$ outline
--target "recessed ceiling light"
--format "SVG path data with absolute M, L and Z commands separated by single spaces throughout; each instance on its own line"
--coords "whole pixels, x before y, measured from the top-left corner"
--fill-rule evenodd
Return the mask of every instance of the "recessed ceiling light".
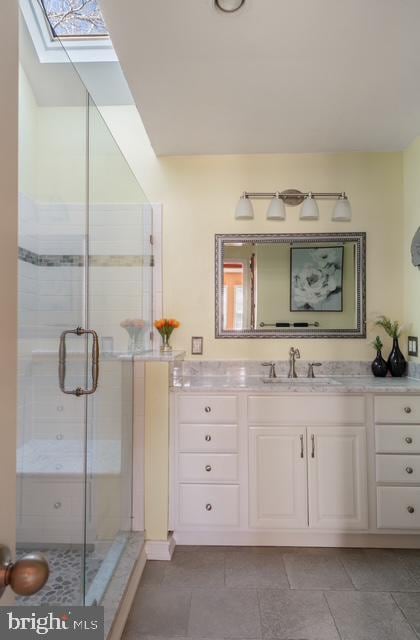
M 222 11 L 226 13 L 232 13 L 240 9 L 244 4 L 246 0 L 214 0 L 215 7 Z

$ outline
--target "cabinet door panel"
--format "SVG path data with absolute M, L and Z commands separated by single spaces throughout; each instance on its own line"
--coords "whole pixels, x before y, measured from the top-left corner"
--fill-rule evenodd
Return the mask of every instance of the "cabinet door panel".
M 367 487 L 366 433 L 364 427 L 321 427 L 308 430 L 309 519 L 310 528 L 335 529 L 343 530 L 354 529 L 364 529 L 368 527 Z
M 273 529 L 284 528 L 304 528 L 308 527 L 307 514 L 306 431 L 305 429 L 281 427 L 251 427 L 250 432 L 250 477 L 249 481 L 250 495 L 250 527 Z

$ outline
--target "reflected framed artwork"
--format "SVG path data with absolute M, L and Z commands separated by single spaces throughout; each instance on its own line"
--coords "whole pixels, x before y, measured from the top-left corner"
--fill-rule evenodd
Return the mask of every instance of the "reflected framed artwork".
M 344 246 L 329 246 L 327 247 L 291 247 L 290 252 L 290 311 L 317 312 L 343 312 L 343 268 Z

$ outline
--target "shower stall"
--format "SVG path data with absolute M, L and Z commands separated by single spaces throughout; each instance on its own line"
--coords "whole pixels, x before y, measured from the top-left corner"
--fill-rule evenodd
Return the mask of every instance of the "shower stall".
M 108 627 L 142 545 L 141 532 L 133 532 L 133 353 L 150 348 L 152 324 L 152 209 L 94 102 L 64 50 L 55 42 L 55 64 L 41 62 L 25 20 L 21 18 L 20 48 L 19 285 L 19 410 L 17 453 L 17 554 L 40 549 L 48 559 L 51 574 L 47 585 L 35 596 L 18 598 L 19 604 L 107 604 Z

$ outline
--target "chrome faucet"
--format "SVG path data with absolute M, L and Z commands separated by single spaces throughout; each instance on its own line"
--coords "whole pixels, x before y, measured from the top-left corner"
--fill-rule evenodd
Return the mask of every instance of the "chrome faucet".
M 289 369 L 288 378 L 296 378 L 298 377 L 296 373 L 295 367 L 295 363 L 296 359 L 300 359 L 300 352 L 298 348 L 291 347 L 289 351 Z
M 263 361 L 262 366 L 268 367 L 266 366 L 270 367 L 269 374 L 268 376 L 270 379 L 277 378 L 276 370 L 276 366 L 275 362 L 271 361 L 269 362 L 264 362 Z
M 318 367 L 322 366 L 322 363 L 318 362 L 309 362 L 308 365 L 308 370 L 307 377 L 310 378 L 315 378 L 314 367 Z

